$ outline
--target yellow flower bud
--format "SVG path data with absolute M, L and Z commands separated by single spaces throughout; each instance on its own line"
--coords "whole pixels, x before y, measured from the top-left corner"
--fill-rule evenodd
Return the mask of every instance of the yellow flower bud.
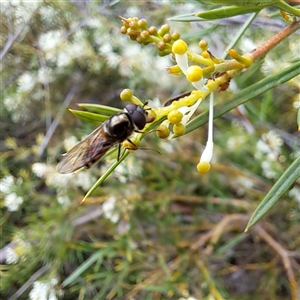
M 180 34 L 178 32 L 174 32 L 172 35 L 172 40 L 176 41 L 177 40 L 180 38 Z
M 204 51 L 207 50 L 208 44 L 209 43 L 205 40 L 201 40 L 199 43 L 199 47 Z
M 140 28 L 147 29 L 147 20 L 145 19 L 141 19 L 138 21 L 138 25 Z
M 169 67 L 166 68 L 166 69 L 169 74 L 176 75 L 181 75 L 183 74 L 179 66 L 177 65 Z
M 179 124 L 175 124 L 173 127 L 173 131 L 175 135 L 180 136 L 185 134 L 186 130 L 186 128 L 182 123 L 177 123 Z
M 231 58 L 235 59 L 238 62 L 242 64 L 246 68 L 251 66 L 253 62 L 251 57 L 247 55 L 241 56 L 236 50 L 232 49 L 231 49 L 227 51 Z
M 168 127 L 164 125 L 160 125 L 157 129 L 156 133 L 157 137 L 163 139 L 163 138 L 167 138 L 169 136 L 170 132 L 169 128 Z
M 165 50 L 166 46 L 166 45 L 163 41 L 159 41 L 161 42 L 158 42 L 157 46 L 158 50 L 162 51 Z
M 183 117 L 183 115 L 180 111 L 176 110 L 171 111 L 168 115 L 168 121 L 173 124 L 177 124 L 180 123 Z
M 140 144 L 140 140 L 139 139 L 135 139 L 131 141 L 135 144 L 134 145 L 130 142 L 127 140 L 126 139 L 123 143 L 123 146 L 124 148 L 129 150 L 132 151 L 137 150 Z

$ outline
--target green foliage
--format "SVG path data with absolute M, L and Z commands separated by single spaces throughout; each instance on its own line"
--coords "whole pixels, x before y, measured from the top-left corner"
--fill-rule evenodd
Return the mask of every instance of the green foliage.
M 99 1 L 83 2 L 1 2 L 2 79 L 1 108 L 1 240 L 1 282 L 0 299 L 7 299 L 179 299 L 259 299 L 263 295 L 270 299 L 297 299 L 297 279 L 299 275 L 299 230 L 300 220 L 299 153 L 300 141 L 297 131 L 299 124 L 299 59 L 297 33 L 286 37 L 273 49 L 269 49 L 262 60 L 234 74 L 227 90 L 220 89 L 216 94 L 214 114 L 214 150 L 211 169 L 207 174 L 198 174 L 196 167 L 206 143 L 208 115 L 208 101 L 204 98 L 194 116 L 187 124 L 185 135 L 160 141 L 154 132 L 167 118 L 167 114 L 146 125 L 147 133 L 138 135 L 142 149 L 130 153 L 127 149 L 118 162 L 115 147 L 93 168 L 73 174 L 62 175 L 55 170 L 60 154 L 67 151 L 83 137 L 94 130 L 96 125 L 121 110 L 120 91 L 128 88 L 158 113 L 166 109 L 162 104 L 168 99 L 194 87 L 182 77 L 167 74 L 166 67 L 175 64 L 172 57 L 160 57 L 152 44 L 141 46 L 120 33 L 120 15 L 128 18 L 142 15 L 148 22 L 173 33 L 178 32 L 196 54 L 200 39 L 205 39 L 215 59 L 224 57 L 225 49 L 234 48 L 239 53 L 249 53 L 288 26 L 278 13 L 266 19 L 266 14 L 259 13 L 248 20 L 241 30 L 230 17 L 230 7 L 222 7 L 227 19 L 189 24 L 170 22 L 170 27 L 163 25 L 165 20 L 196 21 L 198 12 L 212 20 L 221 16 L 209 8 L 213 5 L 226 5 L 225 1 L 217 1 L 169 4 L 154 2 Z M 257 1 L 259 11 L 271 13 L 274 7 L 296 15 L 299 9 L 281 1 Z M 205 81 L 218 80 L 218 75 L 204 68 Z M 172 43 L 177 37 L 170 41 L 164 36 L 170 52 Z M 152 41 L 160 41 L 161 36 L 152 35 Z M 215 65 L 225 67 L 228 59 Z M 177 98 L 178 103 L 192 96 Z M 244 12 L 235 8 L 235 14 L 240 15 Z M 242 1 L 245 10 L 249 1 Z

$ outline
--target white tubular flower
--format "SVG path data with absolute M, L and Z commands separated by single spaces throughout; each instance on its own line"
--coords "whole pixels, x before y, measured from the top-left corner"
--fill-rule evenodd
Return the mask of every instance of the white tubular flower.
M 186 125 L 190 119 L 197 109 L 200 104 L 202 100 L 202 98 L 201 98 L 197 101 L 191 106 L 190 107 L 186 106 L 179 108 L 178 111 L 180 111 L 183 115 L 182 121 L 181 121 L 183 125 Z
M 209 117 L 208 139 L 205 149 L 202 154 L 199 164 L 197 165 L 197 169 L 199 173 L 207 173 L 210 169 L 210 163 L 213 153 L 213 105 L 213 93 L 211 93 L 210 98 Z
M 182 40 L 180 39 L 176 41 L 175 41 L 172 47 L 172 52 L 174 53 L 176 61 L 178 65 L 184 74 L 186 74 L 186 72 L 189 66 L 188 65 L 188 58 L 187 53 L 188 47 L 186 43 Z

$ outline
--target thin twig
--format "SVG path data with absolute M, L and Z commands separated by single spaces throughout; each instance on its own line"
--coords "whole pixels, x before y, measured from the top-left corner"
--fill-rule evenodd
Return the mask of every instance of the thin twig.
M 298 21 L 292 23 L 284 29 L 283 30 L 279 32 L 267 41 L 261 45 L 257 47 L 254 51 L 248 54 L 252 59 L 254 61 L 260 58 L 263 58 L 269 51 L 275 47 L 285 39 L 296 31 L 300 28 L 300 21 Z
M 98 208 L 94 209 L 93 207 L 93 211 L 89 210 L 87 213 L 80 216 L 71 222 L 74 227 L 85 224 L 91 221 L 91 220 L 99 218 L 103 213 L 102 209 Z
M 43 82 L 44 90 L 45 103 L 46 117 L 46 130 L 48 130 L 50 128 L 51 124 L 51 108 L 50 93 L 50 89 L 48 72 L 47 65 L 42 53 L 39 48 L 38 53 L 38 55 L 41 67 L 43 71 L 47 73 L 45 75 L 46 79 L 44 83 Z
M 161 278 L 164 273 L 163 269 L 160 268 L 160 269 L 155 270 L 148 278 L 141 282 L 135 285 L 132 290 L 125 295 L 124 300 L 134 299 L 132 298 L 141 290 L 145 287 L 151 284 L 157 280 Z M 181 262 L 182 258 L 183 257 L 179 256 L 178 257 L 174 259 L 170 262 L 168 264 L 168 270 L 171 271 L 178 267 L 179 263 Z
M 27 25 L 27 23 L 23 23 L 25 24 L 21 24 L 16 30 L 15 34 L 10 34 L 8 35 L 8 39 L 5 45 L 0 53 L 0 60 L 2 60 L 8 52 L 12 46 L 12 45 L 21 33 L 23 30 Z
M 191 250 L 197 250 L 202 247 L 203 247 L 205 243 L 210 239 L 212 244 L 218 243 L 217 242 L 222 234 L 223 233 L 237 228 L 237 227 L 241 229 L 241 232 L 243 227 L 248 220 L 249 216 L 241 214 L 235 214 L 231 215 L 227 215 L 213 228 L 209 231 L 203 235 L 195 242 L 191 244 Z M 213 250 L 213 245 L 208 245 L 205 250 L 205 254 L 210 254 Z
M 296 300 L 298 299 L 297 294 L 297 281 L 296 281 L 294 272 L 292 267 L 291 260 L 289 256 L 290 252 L 282 247 L 278 242 L 273 239 L 273 237 L 268 234 L 262 226 L 261 226 L 257 224 L 257 225 L 253 227 L 253 229 L 264 241 L 268 243 L 281 258 L 282 261 L 287 275 L 290 287 L 291 297 L 292 300 Z
M 217 300 L 224 300 L 224 299 L 217 289 L 210 275 L 208 270 L 205 266 L 200 256 L 199 255 L 195 255 L 195 260 L 194 260 L 196 264 L 202 273 L 209 287 L 210 292 L 214 297 Z
M 37 156 L 40 157 L 42 156 L 48 144 L 58 125 L 65 111 L 65 109 L 59 111 L 57 115 L 53 121 L 52 122 L 40 146 L 38 150 Z M 73 86 L 68 93 L 68 94 L 63 103 L 63 108 L 66 108 L 69 104 L 73 98 L 78 88 L 76 87 L 78 86 Z
M 49 270 L 50 266 L 46 265 L 34 273 L 30 278 L 15 294 L 11 296 L 8 300 L 14 300 L 16 299 L 24 293 L 32 284 L 35 281 L 43 274 L 47 271 Z

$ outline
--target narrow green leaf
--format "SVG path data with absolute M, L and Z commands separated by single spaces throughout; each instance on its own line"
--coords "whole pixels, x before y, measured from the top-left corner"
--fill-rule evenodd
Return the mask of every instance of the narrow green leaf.
M 96 104 L 84 103 L 78 103 L 80 104 L 76 104 L 80 107 L 95 113 L 97 113 L 110 116 L 120 112 L 122 111 L 122 109 L 110 107 L 110 106 Z
M 249 235 L 246 233 L 240 233 L 231 239 L 218 249 L 216 253 L 218 254 L 216 255 L 224 255 L 230 251 L 228 250 L 230 250 L 244 240 L 248 238 Z
M 229 7 L 223 7 L 216 9 L 211 10 L 202 12 L 195 14 L 198 17 L 207 20 L 211 20 L 225 18 L 232 17 L 238 15 L 250 13 L 259 12 L 261 9 L 261 7 L 247 6 L 231 6 Z
M 168 17 L 168 21 L 185 22 L 198 22 L 203 20 L 199 19 L 199 17 L 195 16 L 195 13 L 188 13 L 190 14 L 185 14 L 179 15 L 169 18 Z
M 232 5 L 239 6 L 266 6 L 275 4 L 281 1 L 279 0 L 229 0 L 231 1 L 225 0 L 200 0 L 200 2 L 217 5 L 234 6 Z
M 107 115 L 103 115 L 95 113 L 83 111 L 70 109 L 68 110 L 75 115 L 75 116 L 84 121 L 87 122 L 95 124 L 98 124 L 103 122 L 107 120 L 108 118 L 108 116 Z
M 90 189 L 87 193 L 83 199 L 80 204 L 81 204 L 98 188 L 109 176 L 115 169 L 119 164 L 121 164 L 130 153 L 130 151 L 126 150 L 124 154 L 120 159 L 121 160 L 116 160 L 111 166 L 96 182 Z M 149 131 L 158 126 L 162 121 L 166 119 L 166 117 L 163 118 L 150 124 L 146 131 Z M 112 148 L 114 149 L 109 150 L 107 154 L 103 157 L 110 155 L 111 153 L 116 151 L 116 148 Z M 145 136 L 143 133 L 140 137 L 140 140 L 142 140 Z
M 300 131 L 300 108 L 299 106 L 297 113 L 297 117 L 298 131 Z
M 224 59 L 228 56 L 228 52 L 227 51 L 235 47 L 235 46 L 242 37 L 248 28 L 252 23 L 258 14 L 259 13 L 252 13 L 249 18 L 244 23 L 242 27 L 241 26 L 239 30 L 237 33 L 231 41 L 227 46 L 222 56 L 223 60 Z
M 121 160 L 116 160 L 108 170 L 103 174 L 89 190 L 81 202 L 80 205 L 92 194 L 95 189 L 103 183 L 106 179 L 114 170 L 129 154 L 130 153 L 127 149 L 124 154 L 120 159 Z
M 246 227 L 245 232 L 251 227 L 255 224 L 270 210 L 280 198 L 300 176 L 300 155 L 290 166 L 277 181 L 265 197 L 260 203 L 252 215 Z
M 71 274 L 62 282 L 62 287 L 65 287 L 72 283 L 74 281 L 84 272 L 92 265 L 98 260 L 103 260 L 104 254 L 105 256 L 105 252 L 102 248 L 101 250 L 95 253 L 90 257 L 83 263 Z
M 300 74 L 300 60 L 289 67 L 274 75 L 268 77 L 252 85 L 237 93 L 232 100 L 215 106 L 214 111 L 214 117 L 215 119 L 221 116 L 234 108 L 267 91 L 273 88 L 278 85 L 286 82 Z M 204 124 L 208 122 L 208 111 L 198 116 L 188 123 L 186 129 L 186 134 L 198 128 Z

